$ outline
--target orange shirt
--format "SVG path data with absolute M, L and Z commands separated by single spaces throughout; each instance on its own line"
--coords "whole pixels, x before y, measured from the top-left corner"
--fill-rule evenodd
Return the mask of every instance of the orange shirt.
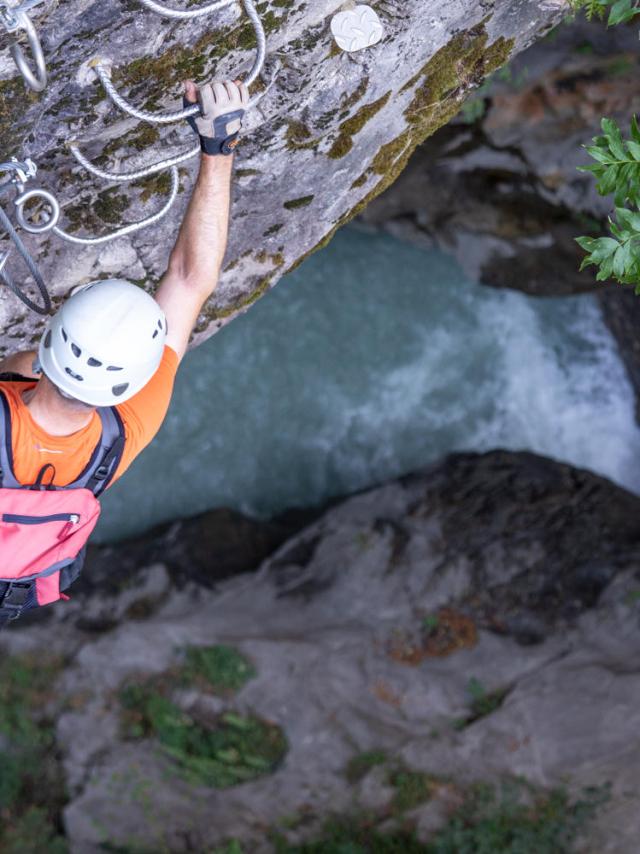
M 22 393 L 36 385 L 34 381 L 24 382 L 0 382 L 0 388 L 4 393 L 10 406 L 14 473 L 17 479 L 23 486 L 34 483 L 42 467 L 48 463 L 55 467 L 54 485 L 64 486 L 74 481 L 86 466 L 101 436 L 101 421 L 96 411 L 87 426 L 69 436 L 51 436 L 36 424 L 22 398 Z M 144 388 L 127 401 L 116 407 L 125 427 L 125 446 L 123 455 L 112 483 L 124 473 L 138 454 L 150 443 L 160 428 L 168 409 L 179 360 L 174 350 L 165 345 L 163 357 L 158 370 Z M 48 473 L 45 482 L 51 481 Z

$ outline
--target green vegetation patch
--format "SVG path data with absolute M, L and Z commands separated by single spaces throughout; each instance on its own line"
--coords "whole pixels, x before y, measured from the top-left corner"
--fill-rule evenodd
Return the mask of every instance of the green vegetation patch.
M 313 195 L 309 195 L 307 196 L 301 197 L 294 199 L 289 200 L 284 202 L 283 205 L 287 210 L 293 210 L 299 208 L 308 206 L 313 200 L 315 196 Z
M 187 687 L 196 688 L 204 693 L 226 693 L 236 691 L 255 675 L 256 671 L 251 663 L 234 648 L 222 645 L 206 647 L 189 647 L 184 650 L 184 661 L 182 665 L 146 681 L 127 684 L 120 692 L 123 728 L 127 738 L 155 738 L 165 754 L 173 760 L 177 773 L 191 783 L 223 789 L 273 772 L 286 753 L 287 745 L 282 729 L 251 714 L 241 715 L 230 711 L 217 715 L 198 709 L 187 712 L 178 705 L 176 694 Z
M 608 12 L 607 26 L 626 23 L 631 20 L 640 13 L 640 9 L 635 0 L 570 0 L 574 11 L 584 11 L 588 20 L 600 19 L 604 20 Z
M 256 671 L 252 663 L 235 648 L 225 645 L 215 645 L 202 647 L 188 647 L 185 652 L 185 663 L 182 669 L 182 676 L 188 683 L 206 683 L 216 691 L 237 691 L 248 681 L 256 675 Z
M 325 825 L 321 839 L 300 844 L 290 844 L 281 836 L 274 837 L 275 854 L 424 854 L 427 850 L 413 832 L 399 831 L 379 831 L 373 822 L 369 823 L 365 820 L 355 820 L 350 817 L 330 819 Z
M 98 194 L 93 209 L 96 215 L 103 221 L 112 224 L 121 224 L 122 216 L 129 206 L 129 200 L 126 195 L 117 191 L 116 189 L 111 188 L 102 191 Z
M 375 101 L 362 106 L 353 116 L 346 120 L 340 125 L 339 134 L 328 153 L 328 156 L 332 159 L 339 159 L 347 155 L 353 147 L 353 136 L 359 133 L 370 120 L 386 105 L 390 98 L 392 93 L 389 91 Z
M 62 854 L 67 851 L 65 840 L 59 831 L 60 814 L 65 801 L 65 792 L 62 771 L 56 756 L 53 722 L 46 714 L 45 709 L 52 699 L 52 686 L 62 662 L 32 655 L 16 657 L 3 657 L 0 661 L 0 816 L 0 850 L 5 854 Z
M 573 801 L 564 790 L 540 791 L 521 781 L 509 781 L 498 788 L 488 785 L 474 787 L 464 796 L 462 804 L 451 816 L 446 824 L 427 841 L 420 841 L 413 830 L 389 828 L 387 820 L 383 831 L 380 826 L 380 820 L 371 815 L 340 816 L 327 820 L 320 838 L 300 844 L 289 844 L 281 834 L 273 840 L 277 854 L 570 854 L 579 835 L 586 828 L 598 809 L 608 798 L 608 787 L 585 790 L 579 799 Z
M 413 809 L 431 798 L 440 783 L 432 775 L 403 767 L 400 767 L 390 772 L 388 779 L 389 783 L 394 787 L 395 793 L 392 804 L 392 810 L 397 813 L 401 813 Z
M 487 785 L 476 787 L 467 797 L 464 804 L 454 815 L 447 824 L 423 849 L 426 854 L 537 854 L 569 854 L 573 849 L 573 844 L 595 814 L 597 808 L 608 799 L 607 787 L 585 790 L 579 800 L 573 802 L 565 790 L 557 789 L 547 792 L 537 792 L 523 781 L 511 781 L 502 785 L 499 790 Z
M 385 764 L 388 758 L 386 753 L 381 750 L 371 750 L 356 755 L 348 762 L 345 768 L 345 776 L 348 781 L 353 784 L 358 782 L 374 767 Z
M 172 177 L 170 171 L 165 171 L 136 180 L 133 185 L 141 190 L 140 198 L 142 202 L 146 202 L 152 197 L 157 195 L 166 196 L 170 195 L 172 184 Z
M 509 692 L 509 688 L 502 688 L 488 691 L 482 683 L 476 678 L 472 676 L 467 686 L 467 690 L 470 698 L 469 713 L 463 717 L 457 718 L 454 722 L 454 728 L 459 729 L 463 729 L 500 708 Z
M 190 783 L 222 789 L 252 780 L 274 771 L 285 755 L 287 744 L 280 727 L 250 715 L 243 715 L 227 712 L 213 719 L 206 719 L 194 712 L 186 712 L 153 685 L 132 684 L 125 687 L 120 694 L 124 712 L 125 733 L 134 738 L 155 738 L 169 757 L 174 761 L 177 772 Z

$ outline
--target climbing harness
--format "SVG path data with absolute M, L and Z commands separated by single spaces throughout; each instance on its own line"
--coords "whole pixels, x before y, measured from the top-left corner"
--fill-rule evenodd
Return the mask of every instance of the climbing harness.
M 23 162 L 13 158 L 11 160 L 0 164 L 0 174 L 8 173 L 10 177 L 0 185 L 0 194 L 12 189 L 17 190 L 18 194 L 14 201 L 18 221 L 23 224 L 24 215 L 23 206 L 29 200 L 40 198 L 48 205 L 49 209 L 45 226 L 33 224 L 29 230 L 40 233 L 53 227 L 58 220 L 60 212 L 58 203 L 52 195 L 43 190 L 35 189 L 25 192 L 24 186 L 28 179 L 35 176 L 37 169 L 33 161 L 27 160 Z M 32 301 L 14 282 L 6 268 L 10 252 L 0 252 L 0 279 L 25 305 L 38 314 L 47 315 L 51 309 L 51 301 L 44 281 L 34 260 L 17 233 L 5 211 L 0 204 L 0 229 L 6 232 L 28 269 L 42 297 L 42 306 Z
M 169 170 L 171 182 L 168 198 L 160 210 L 140 221 L 128 224 L 102 236 L 81 237 L 70 233 L 59 226 L 60 204 L 53 194 L 39 188 L 25 190 L 25 183 L 36 175 L 37 168 L 32 161 L 19 162 L 14 158 L 6 163 L 0 163 L 0 177 L 7 171 L 12 176 L 0 186 L 0 194 L 13 187 L 18 193 L 13 201 L 17 223 L 27 232 L 33 234 L 53 233 L 62 240 L 78 245 L 98 245 L 138 231 L 157 222 L 166 215 L 175 202 L 179 188 L 178 165 L 198 155 L 201 149 L 199 143 L 178 154 L 133 170 L 117 173 L 97 167 L 81 153 L 76 140 L 69 140 L 66 146 L 79 165 L 102 180 L 114 183 L 126 183 Z M 47 85 L 46 68 L 38 35 L 26 12 L 46 0 L 25 0 L 19 5 L 9 5 L 8 0 L 0 0 L 0 21 L 11 34 L 21 28 L 26 31 L 37 71 L 32 72 L 20 47 L 15 43 L 10 50 L 28 86 L 40 92 Z M 106 94 L 122 111 L 140 120 L 157 124 L 169 124 L 197 115 L 200 108 L 195 104 L 171 113 L 154 113 L 134 107 L 117 91 L 111 79 L 111 62 L 98 57 L 90 63 Z M 50 311 L 51 303 L 45 284 L 32 257 L 18 235 L 5 211 L 0 206 L 0 228 L 5 231 L 28 268 L 42 296 L 43 306 L 38 306 L 15 285 L 5 268 L 9 252 L 0 253 L 0 279 L 30 308 L 43 315 Z M 262 70 L 266 55 L 266 35 L 253 0 L 241 0 L 256 36 L 256 56 L 244 82 L 248 85 L 254 82 Z M 140 0 L 142 5 L 161 16 L 172 19 L 190 19 L 209 14 L 231 5 L 238 0 L 216 0 L 196 8 L 184 10 L 173 9 L 153 0 Z M 26 202 L 41 202 L 37 219 L 25 209 Z M 265 90 L 250 100 L 248 106 L 255 106 L 272 86 L 276 75 Z
M 22 29 L 26 34 L 35 67 L 35 72 L 30 66 L 21 46 L 14 42 L 10 49 L 13 59 L 27 86 L 35 91 L 43 91 L 47 84 L 47 73 L 45 60 L 37 31 L 27 12 L 45 0 L 24 0 L 18 5 L 14 5 L 5 0 L 0 0 L 0 22 L 9 34 L 13 34 Z

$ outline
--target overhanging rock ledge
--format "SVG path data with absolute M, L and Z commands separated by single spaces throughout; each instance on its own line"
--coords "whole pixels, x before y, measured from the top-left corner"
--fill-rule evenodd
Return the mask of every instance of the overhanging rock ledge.
M 199 321 L 193 343 L 200 343 L 259 297 L 391 183 L 403 169 L 416 145 L 456 114 L 468 93 L 507 59 L 550 30 L 570 8 L 567 0 L 389 0 L 372 2 L 383 23 L 386 35 L 377 46 L 354 54 L 342 53 L 332 40 L 329 20 L 344 5 L 338 0 L 268 0 L 257 5 L 267 32 L 268 57 L 261 86 L 275 75 L 275 82 L 248 118 L 244 140 L 237 157 L 229 250 L 221 282 Z M 43 95 L 27 94 L 10 56 L 8 39 L 0 53 L 0 120 L 1 160 L 13 155 L 34 158 L 40 170 L 34 184 L 55 192 L 63 207 L 61 223 L 77 235 L 104 234 L 161 206 L 170 186 L 166 173 L 125 186 L 102 183 L 76 164 L 65 144 L 78 139 L 84 154 L 108 169 L 122 172 L 176 153 L 191 141 L 187 125 L 153 126 L 121 113 L 83 70 L 98 55 L 111 59 L 118 90 L 133 103 L 152 110 L 175 109 L 182 80 L 236 75 L 249 69 L 254 33 L 238 2 L 207 17 L 183 22 L 166 21 L 135 2 L 58 1 L 34 17 L 47 59 L 50 81 Z M 151 289 L 162 273 L 194 177 L 195 161 L 181 168 L 181 194 L 169 215 L 154 227 L 113 242 L 85 248 L 66 244 L 54 236 L 27 237 L 56 302 L 76 283 L 103 276 L 124 275 Z M 1 353 L 36 343 L 44 321 L 4 291 L 0 300 Z

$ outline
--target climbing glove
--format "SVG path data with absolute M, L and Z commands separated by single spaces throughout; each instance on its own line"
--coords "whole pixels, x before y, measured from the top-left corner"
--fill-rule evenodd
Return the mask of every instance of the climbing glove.
M 194 131 L 199 135 L 202 152 L 211 155 L 231 155 L 238 143 L 242 120 L 250 97 L 245 84 L 228 81 L 214 81 L 199 88 L 198 93 L 198 104 L 200 108 L 200 115 L 191 116 L 187 120 Z M 187 107 L 190 102 L 184 97 L 184 103 Z

